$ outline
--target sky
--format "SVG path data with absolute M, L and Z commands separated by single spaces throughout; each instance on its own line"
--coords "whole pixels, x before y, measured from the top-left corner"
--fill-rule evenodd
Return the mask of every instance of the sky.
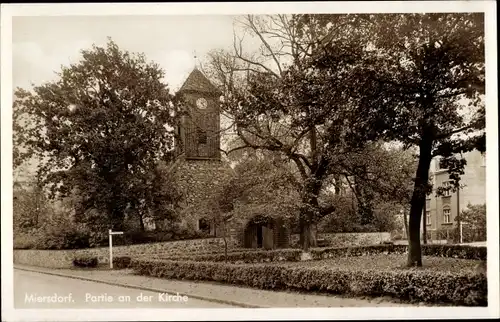
M 90 49 L 93 44 L 104 46 L 110 37 L 121 49 L 144 54 L 148 60 L 158 63 L 165 71 L 165 81 L 173 91 L 178 90 L 196 65 L 195 52 L 199 62 L 203 63 L 203 58 L 211 49 L 231 49 L 233 45 L 233 23 L 236 16 L 227 15 L 207 16 L 181 15 L 161 16 L 37 16 L 13 17 L 12 24 L 13 74 L 13 89 L 20 87 L 29 90 L 33 84 L 38 85 L 59 78 L 56 74 L 62 66 L 77 62 L 82 58 L 80 53 L 81 49 Z M 33 160 L 18 170 L 15 176 L 28 177 L 32 175 L 37 163 Z
M 13 17 L 12 35 L 13 47 L 13 87 L 30 88 L 32 83 L 37 85 L 56 78 L 55 72 L 60 70 L 60 66 L 78 62 L 81 58 L 80 53 L 81 49 L 90 49 L 93 44 L 102 46 L 106 44 L 108 36 L 112 38 L 121 49 L 144 53 L 147 59 L 157 62 L 166 72 L 165 80 L 173 91 L 179 88 L 195 65 L 194 51 L 201 60 L 210 49 L 232 49 L 233 39 L 233 23 L 235 16 L 228 15 L 208 16 L 162 16 L 41 16 Z

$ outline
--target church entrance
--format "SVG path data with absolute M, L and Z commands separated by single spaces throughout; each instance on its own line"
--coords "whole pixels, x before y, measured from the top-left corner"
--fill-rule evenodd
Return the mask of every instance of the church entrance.
M 244 232 L 244 248 L 255 248 L 272 249 L 286 247 L 288 246 L 287 230 L 282 224 L 281 220 L 276 220 L 268 216 L 256 216 L 249 221 Z

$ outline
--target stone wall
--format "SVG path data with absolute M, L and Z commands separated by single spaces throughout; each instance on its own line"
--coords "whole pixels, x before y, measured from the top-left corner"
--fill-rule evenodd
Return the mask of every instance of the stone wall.
M 109 248 L 105 247 L 95 248 L 72 250 L 13 250 L 14 264 L 22 264 L 36 266 L 55 268 L 67 268 L 72 266 L 72 262 L 75 257 L 84 256 L 94 256 L 98 258 L 99 263 L 109 264 Z M 185 254 L 191 252 L 202 252 L 222 250 L 224 246 L 224 241 L 220 238 L 207 238 L 159 243 L 141 244 L 125 246 L 117 246 L 113 247 L 113 256 L 132 256 L 162 253 L 180 253 Z M 237 243 L 229 238 L 228 243 L 228 248 L 236 248 Z
M 379 244 L 382 242 L 391 240 L 390 232 L 383 232 L 381 233 L 319 233 L 317 236 L 318 239 L 322 239 L 326 240 L 331 247 L 358 246 L 370 245 Z M 300 234 L 292 234 L 291 237 L 291 245 L 295 246 L 299 246 L 299 242 Z
M 196 230 L 198 229 L 198 220 L 204 218 L 211 220 L 214 216 L 207 207 L 207 203 L 213 196 L 214 191 L 221 183 L 225 175 L 229 174 L 231 170 L 228 164 L 217 160 L 184 160 L 178 165 L 179 185 L 184 194 L 185 198 L 182 209 L 182 216 L 186 225 Z

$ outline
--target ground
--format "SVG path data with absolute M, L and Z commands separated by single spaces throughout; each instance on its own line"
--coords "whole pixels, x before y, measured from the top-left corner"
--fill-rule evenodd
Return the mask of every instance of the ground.
M 408 269 L 405 265 L 407 255 L 395 254 L 377 254 L 379 255 L 345 257 L 341 257 L 332 259 L 327 259 L 315 261 L 297 262 L 275 262 L 270 264 L 284 265 L 283 264 L 292 266 L 301 265 L 311 267 L 332 267 L 361 270 L 373 269 L 378 271 L 385 270 Z M 474 272 L 475 267 L 482 261 L 439 257 L 423 256 L 423 267 L 417 269 L 428 270 L 438 270 L 443 272 L 447 271 L 452 272 L 462 272 L 467 271 Z
M 189 295 L 189 303 L 200 308 L 206 307 L 207 303 L 202 301 L 194 302 L 191 295 L 211 300 L 209 302 L 227 303 L 231 306 L 242 307 L 280 308 L 303 307 L 399 307 L 417 306 L 416 304 L 400 303 L 395 303 L 393 299 L 383 298 L 364 299 L 360 298 L 346 298 L 339 296 L 320 294 L 305 294 L 293 292 L 260 290 L 251 288 L 205 282 L 180 281 L 134 275 L 131 270 L 87 270 L 65 269 L 49 269 L 15 264 L 15 268 L 23 269 L 35 270 L 51 274 L 58 274 L 101 281 L 108 283 L 123 285 L 147 289 L 161 289 L 171 293 L 176 292 Z M 94 293 L 113 293 L 117 295 L 126 290 L 130 293 L 130 289 L 119 288 L 115 289 L 109 285 L 89 282 L 80 280 L 61 277 L 57 280 L 53 280 L 52 276 L 23 274 L 16 274 L 14 287 L 16 291 L 16 303 L 24 302 L 25 292 L 41 292 L 47 286 L 45 293 L 61 292 L 79 294 L 84 293 L 89 290 Z M 138 295 L 141 290 L 132 290 L 131 295 Z M 103 303 L 101 307 L 110 308 L 109 304 Z M 129 307 L 136 307 L 134 302 Z M 21 270 L 16 269 L 15 273 Z
M 180 302 L 167 301 L 168 297 L 163 295 L 159 298 L 159 293 L 143 290 L 134 289 L 123 287 L 50 275 L 39 273 L 18 270 L 14 270 L 14 308 L 19 309 L 46 308 L 54 309 L 55 308 L 83 308 L 87 309 L 104 308 L 108 309 L 119 308 L 228 308 L 233 306 L 229 305 L 190 298 L 185 302 Z M 29 300 L 41 296 L 52 296 L 55 294 L 63 297 L 60 303 L 34 303 Z M 131 302 L 119 302 L 120 295 L 124 299 L 128 296 Z M 114 300 L 109 302 L 110 297 Z M 71 299 L 68 297 L 71 293 Z

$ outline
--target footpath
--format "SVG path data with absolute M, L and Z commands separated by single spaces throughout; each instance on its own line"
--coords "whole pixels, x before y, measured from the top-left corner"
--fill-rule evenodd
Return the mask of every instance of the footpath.
M 261 290 L 243 287 L 205 282 L 200 282 L 172 280 L 136 275 L 129 269 L 121 270 L 99 269 L 54 269 L 15 264 L 14 269 L 29 271 L 113 285 L 155 292 L 178 293 L 192 298 L 248 308 L 281 308 L 300 307 L 304 308 L 313 307 L 375 307 L 418 306 L 417 304 L 397 303 L 386 298 L 363 299 L 359 298 L 347 298 L 329 295 L 306 294 L 291 292 Z

